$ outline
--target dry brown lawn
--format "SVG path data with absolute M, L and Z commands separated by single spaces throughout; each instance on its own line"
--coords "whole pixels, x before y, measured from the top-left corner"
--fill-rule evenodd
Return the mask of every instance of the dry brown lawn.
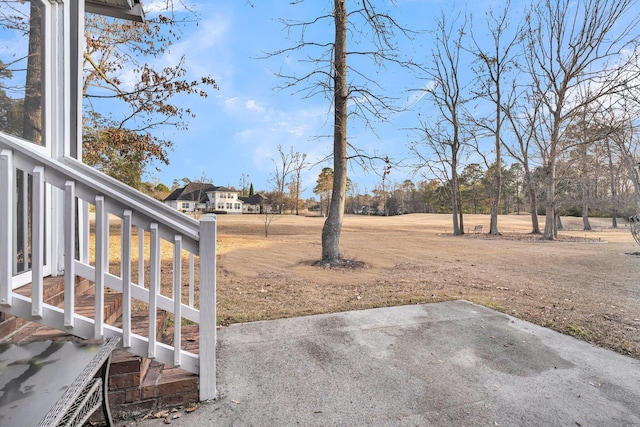
M 498 224 L 503 237 L 493 239 L 485 233 L 451 236 L 451 215 L 414 214 L 395 217 L 346 216 L 344 221 L 341 242 L 343 257 L 364 262 L 367 267 L 356 269 L 330 269 L 311 265 L 321 256 L 321 231 L 324 218 L 314 217 L 279 216 L 272 222 L 268 239 L 264 237 L 264 217 L 259 215 L 218 215 L 218 321 L 222 324 L 407 304 L 416 304 L 458 299 L 465 299 L 640 359 L 640 257 L 632 254 L 639 250 L 624 222 L 619 229 L 610 229 L 610 219 L 592 219 L 595 231 L 583 232 L 581 218 L 562 218 L 565 228 L 559 241 L 546 242 L 530 234 L 529 215 L 500 216 Z M 481 224 L 487 232 L 490 217 L 481 215 L 465 215 L 465 230 Z

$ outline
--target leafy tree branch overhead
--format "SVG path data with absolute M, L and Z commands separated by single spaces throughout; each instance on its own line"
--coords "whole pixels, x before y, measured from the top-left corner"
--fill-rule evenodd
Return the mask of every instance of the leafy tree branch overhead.
M 162 66 L 162 62 L 171 62 L 171 46 L 180 39 L 182 26 L 192 23 L 187 20 L 178 20 L 177 15 L 170 13 L 171 2 L 167 2 L 168 14 L 160 14 L 141 23 L 118 20 L 90 14 L 86 18 L 86 50 L 84 54 L 84 81 L 82 90 L 85 121 L 91 125 L 83 127 L 84 151 L 85 162 L 103 168 L 105 157 L 142 172 L 147 165 L 154 161 L 169 164 L 167 153 L 172 147 L 171 141 L 158 137 L 157 132 L 168 126 L 182 131 L 188 129 L 188 120 L 194 116 L 193 112 L 179 99 L 179 95 L 207 97 L 209 90 L 218 88 L 215 80 L 209 75 L 187 79 L 186 56 L 181 54 L 172 64 Z

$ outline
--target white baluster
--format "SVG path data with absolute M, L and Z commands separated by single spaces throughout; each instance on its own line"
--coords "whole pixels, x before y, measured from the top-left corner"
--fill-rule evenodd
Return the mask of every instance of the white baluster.
M 104 331 L 104 289 L 106 284 L 105 277 L 109 267 L 108 262 L 108 246 L 109 218 L 106 209 L 103 196 L 97 196 L 95 199 L 96 225 L 95 272 L 95 311 L 94 315 L 95 323 L 94 337 L 97 339 L 102 338 Z
M 144 287 L 145 267 L 144 240 L 144 229 L 138 226 L 138 284 L 140 287 Z
M 195 256 L 191 251 L 189 254 L 189 307 L 194 308 L 194 293 L 195 281 Z
M 181 236 L 177 235 L 174 238 L 173 265 L 173 287 L 174 309 L 174 366 L 180 366 L 181 362 L 180 352 L 181 346 L 181 320 L 182 316 L 181 311 L 181 302 L 182 292 L 181 288 L 182 278 L 182 240 Z
M 75 181 L 68 181 L 65 183 L 64 206 L 64 231 L 65 239 L 64 244 L 65 262 L 65 272 L 64 281 L 65 285 L 64 292 L 64 326 L 70 328 L 74 328 L 75 308 L 75 267 L 74 260 L 75 256 L 76 218 L 75 212 L 76 208 Z
M 32 309 L 31 314 L 35 317 L 42 318 L 43 312 L 43 287 L 44 245 L 44 198 L 45 194 L 44 169 L 42 166 L 38 166 L 33 169 L 32 176 L 32 245 Z
M 131 345 L 131 260 L 131 241 L 132 219 L 132 214 L 131 210 L 124 210 L 121 226 L 121 258 L 122 280 L 122 319 L 123 339 L 122 343 L 124 348 L 129 348 Z
M 158 225 L 154 223 L 150 225 L 150 272 L 149 295 L 149 324 L 148 328 L 149 332 L 149 341 L 148 358 L 156 358 L 157 314 L 157 297 L 160 287 L 160 239 Z

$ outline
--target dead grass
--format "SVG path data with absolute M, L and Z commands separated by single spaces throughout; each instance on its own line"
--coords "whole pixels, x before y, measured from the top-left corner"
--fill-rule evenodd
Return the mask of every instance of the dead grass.
M 313 265 L 321 256 L 321 234 L 323 217 L 282 216 L 272 223 L 268 239 L 264 237 L 263 218 L 259 215 L 218 215 L 217 315 L 219 324 L 254 321 L 379 307 L 465 299 L 640 359 L 640 257 L 630 255 L 639 251 L 627 227 L 609 229 L 610 219 L 593 219 L 594 232 L 583 232 L 580 218 L 563 218 L 565 229 L 557 242 L 546 242 L 530 234 L 529 216 L 500 216 L 499 227 L 504 236 L 497 237 L 481 234 L 451 235 L 450 215 L 416 214 L 396 217 L 346 216 L 340 242 L 344 258 L 363 264 L 357 268 L 329 268 Z M 165 242 L 162 247 L 163 294 L 171 295 L 171 245 Z M 119 272 L 120 244 L 117 238 L 110 240 L 111 271 Z M 489 216 L 466 215 L 465 229 L 471 230 L 478 224 L 489 230 Z M 134 230 L 132 267 L 135 282 L 137 278 L 137 238 Z M 187 259 L 183 258 L 183 283 L 188 283 Z M 183 302 L 187 302 L 188 289 L 183 287 Z M 119 234 L 119 228 L 112 227 L 112 236 Z M 148 282 L 148 263 L 145 275 Z
M 450 215 L 415 215 L 396 217 L 346 216 L 340 244 L 346 258 L 363 262 L 366 267 L 354 269 L 331 269 L 314 266 L 313 262 L 320 258 L 322 218 L 283 216 L 273 223 L 269 238 L 263 238 L 260 218 L 249 216 L 219 216 L 219 246 L 224 249 L 219 253 L 218 276 L 218 320 L 223 324 L 388 306 L 465 299 L 636 357 L 640 357 L 640 288 L 638 284 L 640 258 L 626 254 L 639 250 L 627 228 L 609 229 L 610 220 L 598 219 L 592 221 L 595 231 L 581 232 L 581 218 L 564 218 L 565 230 L 557 242 L 545 242 L 531 235 L 528 215 L 500 217 L 499 225 L 504 236 L 496 237 L 485 234 L 451 235 Z M 489 230 L 488 216 L 466 215 L 465 224 L 471 229 L 478 224 Z
M 160 294 L 169 297 L 173 296 L 173 245 L 169 242 L 161 239 L 160 251 L 161 265 L 161 273 Z M 109 272 L 119 277 L 122 270 L 121 259 L 122 250 L 120 221 L 114 216 L 110 222 L 110 235 L 108 248 Z M 137 228 L 133 227 L 131 239 L 131 260 L 132 282 L 140 285 L 139 268 L 139 238 Z M 186 304 L 189 302 L 189 254 L 183 250 L 182 263 L 182 302 Z M 144 250 L 143 257 L 145 261 L 142 285 L 149 290 L 150 276 L 150 233 L 144 233 Z M 91 221 L 90 225 L 91 229 L 89 244 L 89 263 L 95 266 L 95 222 Z M 134 299 L 131 304 L 134 312 L 148 309 L 148 304 Z M 197 287 L 198 279 L 198 257 L 195 257 L 195 272 L 194 281 L 196 285 L 195 290 L 195 306 L 198 307 L 198 291 Z

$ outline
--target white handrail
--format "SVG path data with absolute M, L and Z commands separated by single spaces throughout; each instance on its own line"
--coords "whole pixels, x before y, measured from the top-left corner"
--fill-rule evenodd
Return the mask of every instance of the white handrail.
M 40 153 L 18 138 L 0 134 L 0 190 L 7 195 L 6 200 L 11 201 L 15 190 L 15 174 L 21 169 L 25 182 L 28 174 L 32 176 L 32 250 L 39 253 L 31 257 L 32 267 L 33 295 L 29 298 L 13 292 L 11 283 L 15 258 L 13 245 L 0 245 L 0 310 L 62 330 L 84 338 L 118 336 L 123 339 L 120 345 L 131 352 L 200 374 L 200 398 L 204 400 L 216 397 L 215 364 L 216 321 L 215 286 L 216 244 L 216 220 L 212 216 L 199 222 L 73 159 L 58 161 Z M 64 308 L 60 309 L 42 302 L 42 239 L 45 210 L 54 208 L 44 204 L 45 183 L 60 190 L 63 197 L 65 292 Z M 87 204 L 94 205 L 96 214 L 94 264 L 84 255 L 76 253 L 76 231 L 84 229 L 77 222 L 77 210 L 87 211 Z M 94 317 L 90 319 L 74 312 L 76 276 L 95 282 L 95 298 Z M 123 327 L 119 328 L 104 323 L 104 295 L 107 288 L 123 294 Z M 174 347 L 156 341 L 156 315 L 158 308 L 174 315 Z M 132 298 L 147 303 L 149 310 L 149 325 L 146 337 L 132 333 L 131 315 Z M 181 349 L 182 319 L 200 323 L 200 354 L 195 354 Z M 109 232 L 110 219 L 119 218 L 121 229 L 119 235 L 111 234 L 112 238 L 120 238 L 120 272 L 110 271 Z M 11 203 L 0 210 L 0 240 L 12 243 L 16 207 Z M 161 257 L 161 242 L 173 247 L 170 279 L 161 280 L 165 266 Z M 135 225 L 138 231 L 138 279 L 132 279 L 132 229 Z M 198 258 L 199 301 L 194 301 L 195 256 Z M 171 296 L 162 294 L 161 283 L 171 283 Z M 149 263 L 144 263 L 145 240 L 149 236 Z M 188 285 L 188 303 L 182 303 L 182 289 Z M 188 271 L 188 282 L 182 278 L 183 261 Z M 149 268 L 149 286 L 145 287 L 145 267 Z M 79 235 L 81 243 L 89 240 Z
M 46 175 L 46 181 L 56 187 L 63 188 L 66 181 L 71 180 L 76 182 L 76 192 L 78 197 L 85 200 L 91 199 L 93 194 L 105 195 L 108 211 L 121 217 L 125 209 L 130 209 L 138 215 L 143 222 L 154 222 L 163 224 L 165 231 L 161 237 L 170 240 L 177 232 L 193 242 L 182 242 L 186 247 L 199 240 L 199 222 L 156 200 L 72 158 L 65 158 L 64 163 L 51 158 L 30 147 L 28 143 L 22 141 L 18 138 L 7 135 L 0 135 L 0 144 L 14 152 L 14 168 L 30 171 L 38 165 L 44 166 Z M 197 244 L 188 250 L 197 249 Z

